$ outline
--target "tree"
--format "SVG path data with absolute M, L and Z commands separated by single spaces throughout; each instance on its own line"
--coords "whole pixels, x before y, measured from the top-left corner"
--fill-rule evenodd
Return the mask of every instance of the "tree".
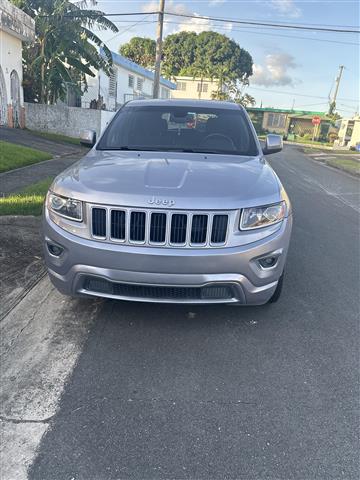
M 42 103 L 53 103 L 60 98 L 64 98 L 69 83 L 81 93 L 81 85 L 86 88 L 86 75 L 95 76 L 94 70 L 102 69 L 109 74 L 112 63 L 112 54 L 98 36 L 93 33 L 94 26 L 98 29 L 109 29 L 114 32 L 118 31 L 117 27 L 105 17 L 103 12 L 86 8 L 90 2 L 94 6 L 97 1 L 89 0 L 73 3 L 68 0 L 12 0 L 13 3 L 35 19 L 35 42 L 23 48 L 24 76 L 24 96 L 29 101 L 38 101 Z M 100 53 L 97 47 L 102 48 Z
M 197 48 L 197 34 L 194 32 L 183 31 L 178 33 L 166 36 L 163 45 L 163 51 L 162 74 L 168 78 L 179 75 L 186 75 L 188 71 L 194 62 Z
M 218 100 L 231 100 L 245 107 L 252 106 L 256 105 L 256 101 L 254 97 L 247 93 L 243 94 L 241 89 L 236 82 L 232 82 L 227 85 L 225 90 L 215 92 L 212 94 L 212 98 Z
M 156 45 L 156 41 L 149 38 L 141 37 L 133 37 L 129 42 L 119 47 L 119 53 L 127 58 L 140 65 L 146 68 L 153 68 L 155 63 Z
M 232 86 L 241 85 L 247 85 L 252 74 L 253 61 L 251 55 L 234 41 L 224 35 L 211 31 L 198 33 L 183 31 L 178 33 L 167 36 L 164 41 L 163 48 L 162 74 L 168 78 L 180 75 L 186 75 L 202 79 L 209 78 L 218 80 L 218 87 L 217 96 L 219 97 Z M 119 49 L 120 53 L 144 66 L 154 65 L 155 59 L 155 41 L 140 37 L 136 37 Z

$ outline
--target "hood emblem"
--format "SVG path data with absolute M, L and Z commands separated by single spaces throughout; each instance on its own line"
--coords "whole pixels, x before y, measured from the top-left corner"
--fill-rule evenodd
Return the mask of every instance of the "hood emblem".
M 148 200 L 148 203 L 152 205 L 158 205 L 171 207 L 175 205 L 175 201 L 171 199 L 163 199 L 157 198 L 153 196 L 152 198 Z

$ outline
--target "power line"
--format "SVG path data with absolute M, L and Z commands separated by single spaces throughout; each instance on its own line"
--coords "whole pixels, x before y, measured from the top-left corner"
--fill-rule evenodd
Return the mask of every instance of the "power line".
M 279 23 L 281 22 L 274 23 L 270 23 L 247 20 L 231 19 L 215 17 L 190 14 L 183 14 L 169 11 L 164 13 L 168 15 L 187 18 L 208 20 L 229 23 L 234 23 L 248 25 L 281 28 L 296 29 L 314 31 L 319 31 L 341 33 L 360 33 L 360 30 L 356 30 L 357 27 L 353 26 L 341 26 L 344 28 L 333 28 L 337 25 L 327 26 L 316 26 L 319 24 L 315 24 Z M 110 13 L 98 12 L 107 17 L 124 16 L 135 16 L 144 15 L 144 12 L 133 12 Z M 66 17 L 77 17 L 77 12 L 69 12 L 63 16 Z M 150 12 L 145 12 L 148 15 L 158 15 L 159 11 L 152 11 Z M 51 15 L 38 15 L 38 17 L 49 17 L 56 16 L 53 14 Z
M 233 31 L 259 35 L 270 36 L 274 36 L 286 38 L 293 38 L 297 39 L 314 41 L 330 43 L 338 44 L 351 45 L 358 46 L 359 44 L 355 42 L 346 42 L 334 40 L 327 39 L 313 38 L 299 36 L 291 35 L 285 35 L 277 33 L 268 33 L 255 31 L 251 31 L 239 28 L 233 28 L 230 30 L 224 26 L 214 24 L 213 27 L 219 29 L 231 32 Z M 180 25 L 182 22 L 174 22 L 166 20 L 165 19 L 164 23 L 169 24 Z M 250 29 L 257 27 L 243 27 Z M 114 23 L 118 23 L 116 20 Z M 151 21 L 147 22 L 150 23 Z
M 273 93 L 282 94 L 288 95 L 305 97 L 310 98 L 321 99 L 328 100 L 328 97 L 310 95 L 295 93 L 296 92 L 282 91 L 272 90 L 265 88 L 253 87 L 250 83 L 249 88 L 256 90 Z M 358 99 L 351 98 L 353 99 L 345 98 L 339 98 L 339 100 L 348 101 L 352 102 L 353 101 L 357 103 Z
M 320 27 L 300 25 L 288 24 L 282 23 L 275 24 L 277 23 L 254 22 L 250 21 L 229 19 L 223 18 L 219 18 L 207 16 L 201 16 L 188 14 L 184 14 L 171 12 L 165 12 L 166 15 L 168 15 L 186 18 L 210 20 L 215 21 L 229 23 L 233 23 L 251 25 L 255 25 L 268 27 L 285 28 L 305 30 L 320 31 L 328 32 L 345 33 L 360 33 L 360 30 L 352 30 L 336 28 Z
M 145 15 L 144 15 L 143 19 L 139 21 L 134 23 L 127 28 L 118 32 L 112 37 L 108 40 L 106 41 L 109 42 L 113 40 L 119 36 L 125 33 L 130 30 L 136 26 L 140 24 L 147 18 L 151 15 L 150 13 Z

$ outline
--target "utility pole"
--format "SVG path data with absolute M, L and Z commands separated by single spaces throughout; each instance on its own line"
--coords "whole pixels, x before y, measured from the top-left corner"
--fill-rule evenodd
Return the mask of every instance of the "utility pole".
M 159 11 L 157 28 L 156 51 L 156 56 L 154 77 L 153 94 L 153 98 L 159 98 L 160 82 L 160 71 L 161 67 L 162 47 L 163 25 L 164 20 L 164 16 L 165 0 L 160 0 L 159 5 Z
M 329 106 L 329 115 L 331 115 L 334 113 L 336 106 L 336 100 L 338 92 L 341 79 L 343 71 L 345 67 L 342 65 L 340 65 L 339 68 L 339 72 L 337 77 L 335 81 L 336 83 L 334 94 L 331 102 Z

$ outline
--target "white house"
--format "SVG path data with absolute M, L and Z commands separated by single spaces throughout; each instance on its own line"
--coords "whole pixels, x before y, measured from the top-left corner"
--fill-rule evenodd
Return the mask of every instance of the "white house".
M 336 122 L 339 128 L 338 135 L 338 139 L 334 141 L 334 146 L 339 147 L 344 147 L 348 149 L 352 149 L 360 147 L 360 116 L 358 115 L 350 119 L 341 119 Z
M 153 90 L 154 74 L 155 73 L 116 53 L 112 52 L 113 63 L 112 72 L 109 78 L 103 71 L 98 71 L 96 77 L 87 77 L 88 89 L 83 95 L 81 99 L 81 106 L 84 108 L 96 108 L 96 105 L 100 108 L 112 111 L 116 110 L 122 104 L 134 98 L 151 98 Z M 170 92 L 176 88 L 175 84 L 160 76 L 160 98 L 170 98 Z M 101 105 L 96 104 L 99 100 Z
M 213 99 L 213 95 L 217 92 L 219 87 L 219 83 L 217 79 L 203 78 L 196 78 L 189 76 L 175 76 L 174 79 L 176 83 L 176 89 L 172 93 L 172 98 L 183 99 L 200 99 L 209 100 Z M 224 91 L 224 86 L 222 90 Z
M 7 0 L 0 0 L 0 125 L 6 125 L 14 127 L 23 126 L 23 99 L 22 78 L 22 41 L 29 41 L 33 40 L 35 33 L 35 23 L 33 19 L 18 8 L 13 5 Z

